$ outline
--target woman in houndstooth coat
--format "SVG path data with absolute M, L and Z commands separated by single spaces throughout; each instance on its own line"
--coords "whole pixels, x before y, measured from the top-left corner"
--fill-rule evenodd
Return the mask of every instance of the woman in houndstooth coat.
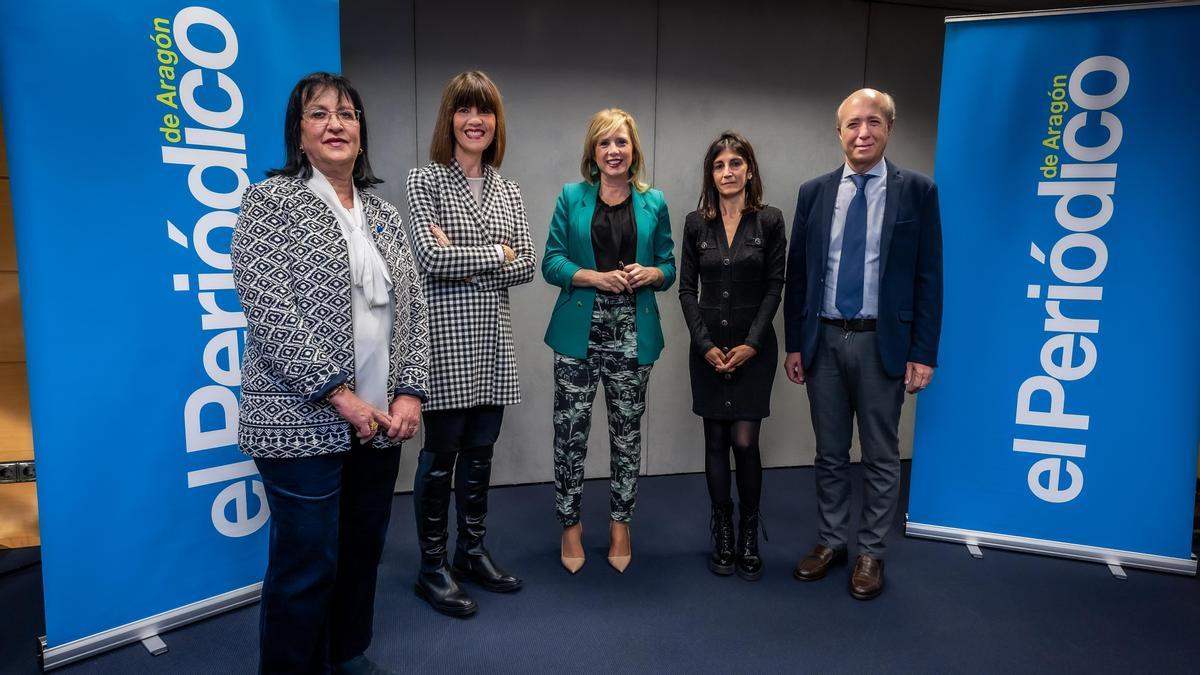
M 407 186 L 414 250 L 424 276 L 423 289 L 427 299 L 432 350 L 428 401 L 423 410 L 425 440 L 414 481 L 414 499 L 422 566 L 414 589 L 436 610 L 455 617 L 473 614 L 478 607 L 455 579 L 468 579 L 491 591 L 505 592 L 519 589 L 522 580 L 501 570 L 483 545 L 493 447 L 500 430 L 505 405 L 520 403 L 519 381 L 511 323 L 508 287 L 531 281 L 537 264 L 519 186 L 497 173 L 505 150 L 505 126 L 501 95 L 495 84 L 482 72 L 470 70 L 452 78 L 443 92 L 430 149 L 431 164 L 410 171 Z M 448 510 L 452 481 L 456 503 L 457 537 L 452 569 L 446 566 Z

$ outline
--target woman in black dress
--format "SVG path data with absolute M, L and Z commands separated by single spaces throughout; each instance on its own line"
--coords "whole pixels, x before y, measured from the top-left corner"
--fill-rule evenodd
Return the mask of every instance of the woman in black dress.
M 781 210 L 762 204 L 762 181 L 751 144 L 737 132 L 725 131 L 710 145 L 704 160 L 703 189 L 697 210 L 686 216 L 679 281 L 680 302 L 691 335 L 690 368 L 694 412 L 704 420 L 706 478 L 712 505 L 713 551 L 708 565 L 715 574 L 728 575 L 736 571 L 743 579 L 756 580 L 763 574 L 757 539 L 762 472 L 758 441 L 761 420 L 769 415 L 770 396 L 777 363 L 777 343 L 772 321 L 780 303 L 786 264 L 785 228 Z M 733 451 L 740 504 L 736 551 L 733 531 L 729 451 Z

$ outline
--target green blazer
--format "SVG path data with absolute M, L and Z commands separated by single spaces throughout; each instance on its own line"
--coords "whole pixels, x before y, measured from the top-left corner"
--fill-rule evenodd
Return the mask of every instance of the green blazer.
M 596 268 L 591 231 L 591 224 L 597 200 L 598 185 L 580 182 L 564 185 L 558 197 L 541 266 L 545 280 L 561 288 L 544 339 L 555 352 L 576 358 L 586 358 L 596 288 L 575 287 L 571 281 L 577 270 Z M 636 223 L 637 245 L 637 263 L 646 267 L 657 267 L 665 277 L 659 288 L 644 286 L 636 290 L 636 324 L 639 365 L 651 364 L 657 359 L 664 345 L 655 293 L 667 290 L 675 281 L 676 269 L 667 204 L 661 191 L 650 189 L 644 192 L 632 189 L 632 204 Z

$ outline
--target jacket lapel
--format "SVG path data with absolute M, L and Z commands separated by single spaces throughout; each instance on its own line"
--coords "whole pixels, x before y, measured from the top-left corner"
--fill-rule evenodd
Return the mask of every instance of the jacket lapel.
M 838 169 L 827 175 L 818 212 L 822 220 L 821 235 L 822 254 L 820 258 L 823 265 L 828 260 L 835 203 L 844 167 L 839 167 Z
M 654 215 L 650 210 L 644 193 L 638 191 L 635 187 L 631 186 L 633 208 L 635 220 L 637 247 L 637 255 L 640 264 L 645 266 L 652 265 L 654 252 L 651 247 L 651 235 L 655 226 Z
M 488 243 L 492 242 L 493 235 L 486 226 L 487 221 L 485 209 L 489 204 L 490 193 L 496 182 L 493 169 L 485 164 L 484 171 L 485 179 L 483 193 L 483 207 L 476 201 L 468 181 L 456 159 L 451 159 L 447 172 L 457 194 L 457 198 L 466 205 L 476 224 Z
M 304 197 L 320 212 L 315 220 L 326 230 L 330 232 L 330 237 L 345 244 L 341 226 L 331 208 L 321 196 L 308 186 L 305 179 L 295 178 L 302 187 Z
M 899 196 L 902 189 L 902 182 L 903 178 L 898 168 L 885 160 L 886 175 L 885 206 L 881 232 L 880 247 L 880 268 L 879 275 L 882 280 L 887 267 L 891 243 L 897 217 Z
M 381 212 L 376 198 L 360 189 L 359 194 L 363 210 L 363 217 L 378 251 L 386 257 L 386 253 L 389 249 L 389 245 L 394 239 L 396 232 L 388 230 L 393 230 L 397 228 L 388 228 L 389 224 Z
M 484 165 L 484 172 L 485 179 L 482 194 L 481 205 L 479 208 L 482 223 L 490 224 L 494 222 L 491 217 L 499 191 L 499 176 L 495 169 L 489 165 Z M 492 233 L 494 237 L 498 233 Z
M 351 282 L 351 276 L 349 262 L 349 247 L 341 226 L 330 207 L 323 198 L 307 185 L 306 180 L 298 177 L 293 177 L 300 189 L 296 197 L 312 206 L 314 217 L 304 219 L 311 224 L 312 229 L 318 233 L 323 245 L 329 247 L 325 252 L 330 254 L 336 265 L 344 266 L 345 274 L 344 279 L 347 284 Z M 348 284 L 345 289 L 349 292 L 350 287 Z M 346 295 L 347 301 L 350 296 Z
M 578 233 L 579 238 L 578 242 L 579 250 L 587 252 L 587 257 L 591 261 L 584 267 L 595 268 L 594 251 L 592 245 L 591 225 L 598 193 L 598 184 L 592 184 L 584 183 L 579 200 L 579 206 L 574 213 L 575 220 L 573 229 Z

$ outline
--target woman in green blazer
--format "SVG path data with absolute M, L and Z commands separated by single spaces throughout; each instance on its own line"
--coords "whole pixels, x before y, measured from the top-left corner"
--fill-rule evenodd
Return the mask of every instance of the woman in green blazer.
M 584 564 L 580 507 L 592 406 L 598 383 L 603 381 L 609 420 L 611 464 L 610 533 L 609 563 L 622 573 L 631 561 L 629 525 L 634 507 L 641 456 L 640 420 L 644 412 L 649 372 L 664 346 L 655 293 L 668 289 L 675 280 L 676 272 L 669 216 L 663 195 L 643 181 L 644 158 L 634 118 L 620 109 L 605 109 L 593 115 L 584 142 L 581 170 L 584 181 L 565 185 L 558 198 L 542 263 L 544 279 L 561 288 L 544 340 L 555 351 L 554 452 L 557 517 L 564 528 L 561 544 L 561 563 L 573 574 Z

